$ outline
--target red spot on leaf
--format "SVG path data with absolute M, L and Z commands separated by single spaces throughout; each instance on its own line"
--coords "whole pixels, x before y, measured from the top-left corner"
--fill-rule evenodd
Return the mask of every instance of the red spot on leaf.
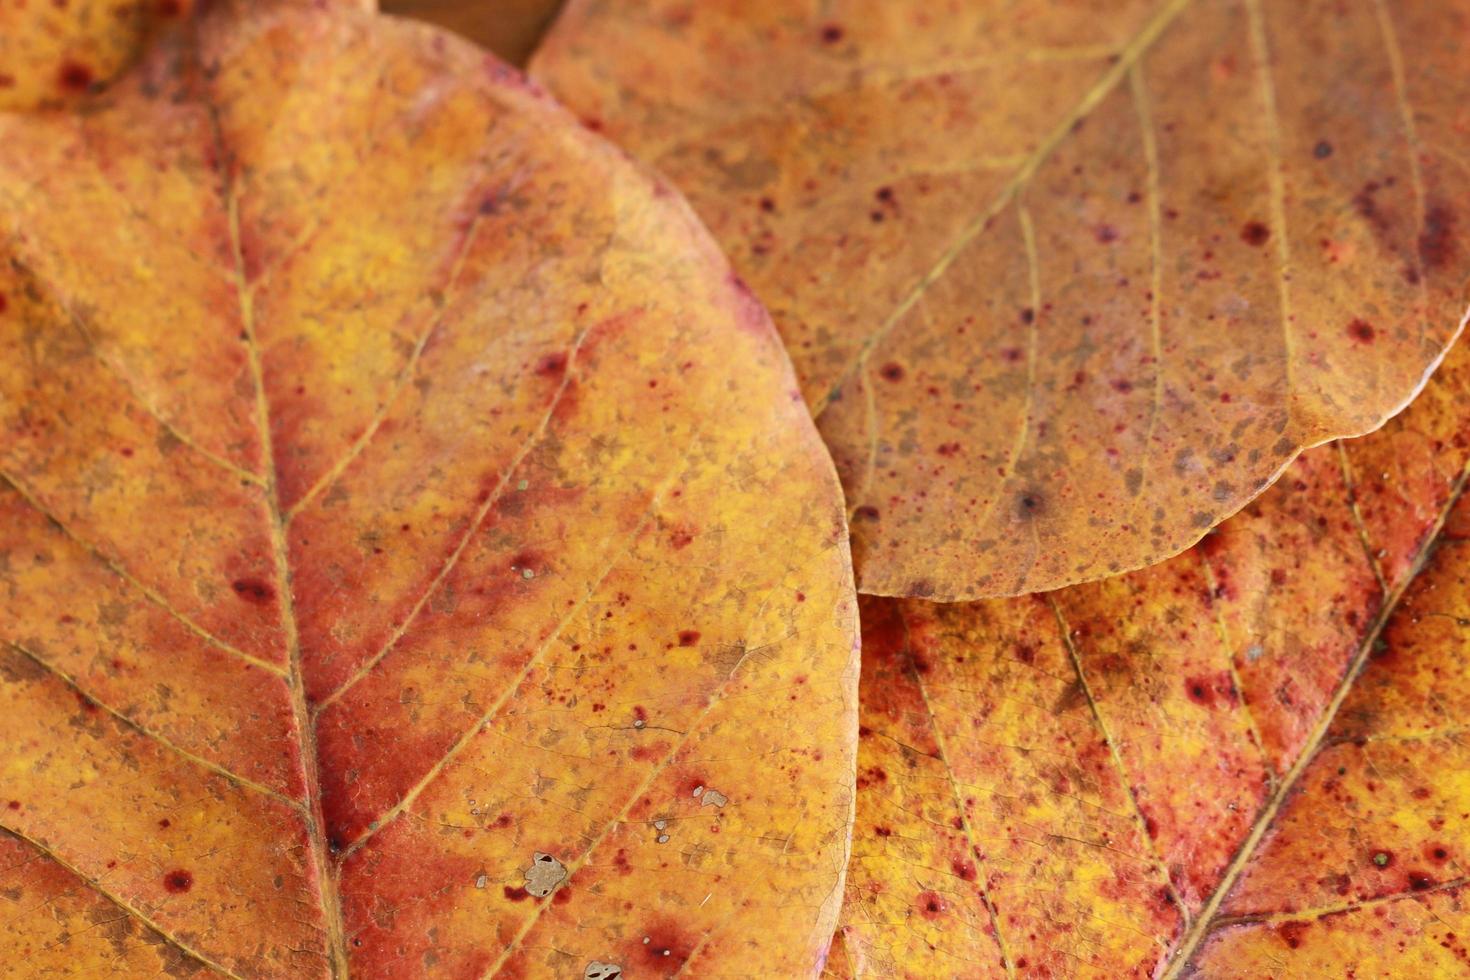
M 1293 949 L 1300 948 L 1303 934 L 1310 928 L 1311 923 L 1304 921 L 1291 921 L 1283 923 L 1277 927 L 1277 932 L 1288 947 Z
M 257 605 L 263 605 L 272 601 L 275 597 L 275 591 L 269 584 L 258 578 L 248 577 L 235 580 L 232 584 L 232 588 L 239 597 L 245 601 Z
M 194 880 L 192 873 L 183 869 L 176 869 L 165 874 L 163 878 L 163 885 L 168 892 L 175 894 L 187 893 L 193 886 Z
M 62 64 L 58 73 L 58 84 L 64 90 L 74 93 L 82 93 L 91 88 L 95 81 L 94 71 L 88 66 L 79 62 L 67 61 Z
M 558 379 L 565 373 L 568 361 L 568 355 L 564 352 L 556 352 L 543 356 L 539 361 L 535 369 L 535 373 L 542 377 Z
M 1249 221 L 1243 227 L 1241 233 L 1242 240 L 1252 246 L 1259 247 L 1265 244 L 1270 238 L 1270 230 L 1264 223 L 1257 221 Z
M 1423 266 L 1427 271 L 1440 268 L 1448 264 L 1453 257 L 1456 238 L 1454 232 L 1454 214 L 1442 205 L 1434 205 L 1429 207 L 1425 215 L 1423 229 L 1418 240 L 1418 253 Z
M 947 905 L 937 893 L 931 890 L 926 890 L 918 894 L 915 901 L 915 907 L 923 917 L 932 921 L 937 919 L 947 911 Z

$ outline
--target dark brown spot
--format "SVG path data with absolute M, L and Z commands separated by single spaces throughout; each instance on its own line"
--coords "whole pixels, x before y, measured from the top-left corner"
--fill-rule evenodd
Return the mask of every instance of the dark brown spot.
M 1376 332 L 1374 327 L 1365 320 L 1358 318 L 1350 322 L 1346 329 L 1349 336 L 1356 342 L 1367 344 L 1374 342 Z
M 881 377 L 890 382 L 897 382 L 903 379 L 905 375 L 905 371 L 903 367 L 895 362 L 890 362 L 881 367 L 880 372 Z
M 192 873 L 183 869 L 176 869 L 165 874 L 163 878 L 163 885 L 168 892 L 175 894 L 187 893 L 192 887 L 194 881 Z
M 946 906 L 941 897 L 934 891 L 926 890 L 917 895 L 915 905 L 921 915 L 928 919 L 936 919 L 946 911 Z
M 94 71 L 88 66 L 78 62 L 68 61 L 62 64 L 58 73 L 58 83 L 62 89 L 69 92 L 78 93 L 84 92 L 91 88 L 95 80 Z
M 696 645 L 699 641 L 701 636 L 700 632 L 693 630 L 683 630 L 678 633 L 678 642 L 681 647 L 688 647 Z
M 1277 932 L 1289 948 L 1295 949 L 1300 947 L 1303 934 L 1309 929 L 1311 924 L 1305 921 L 1292 921 L 1283 923 L 1277 927 Z
M 258 578 L 248 577 L 235 580 L 232 584 L 232 588 L 241 599 L 254 605 L 263 605 L 272 601 L 275 596 L 274 590 L 269 584 Z
M 1024 490 L 1016 499 L 1016 512 L 1021 518 L 1026 519 L 1034 518 L 1044 511 L 1045 505 L 1045 497 L 1040 491 L 1033 489 Z
M 1442 205 L 1433 205 L 1426 211 L 1423 229 L 1418 239 L 1418 251 L 1421 262 L 1425 270 L 1432 270 L 1446 266 L 1455 255 L 1454 214 Z
M 1242 227 L 1241 237 L 1247 244 L 1258 247 L 1263 245 L 1269 240 L 1270 230 L 1264 223 L 1257 221 L 1249 221 Z
M 542 357 L 535 368 L 535 373 L 541 377 L 558 378 L 564 374 L 568 359 L 565 352 L 555 352 Z
M 1331 143 L 1325 140 L 1321 140 L 1315 146 L 1313 152 L 1314 157 L 1319 160 L 1329 158 L 1333 153 L 1333 147 Z
M 879 511 L 875 506 L 869 505 L 861 505 L 854 510 L 853 515 L 855 520 L 876 521 L 879 517 Z
M 834 44 L 842 40 L 844 33 L 843 29 L 840 25 L 834 24 L 829 24 L 824 26 L 821 32 L 822 41 L 827 44 Z

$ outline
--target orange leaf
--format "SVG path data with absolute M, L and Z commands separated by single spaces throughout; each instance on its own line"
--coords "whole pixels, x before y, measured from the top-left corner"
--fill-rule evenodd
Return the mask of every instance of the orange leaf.
M 364 15 L 221 2 L 78 112 L 0 114 L 0 477 L 0 957 L 13 971 L 101 973 L 209 967 L 230 977 L 578 975 L 596 962 L 642 977 L 732 970 L 781 977 L 815 969 L 835 928 L 847 842 L 856 704 L 854 606 L 838 486 L 773 328 L 683 205 L 492 57 L 426 27 Z
M 798 5 L 736 0 L 572 0 L 532 67 L 579 114 L 673 177 L 773 314 L 848 492 L 860 589 L 869 593 L 959 600 L 1048 589 L 1140 567 L 1177 553 L 1261 491 L 1302 448 L 1374 429 L 1416 392 L 1461 326 L 1470 253 L 1460 241 L 1470 177 L 1464 110 L 1470 89 L 1461 43 L 1470 14 L 1465 2 L 1313 4 L 1235 0 L 946 4 L 876 0 Z
M 1470 517 L 1462 492 L 1470 459 L 1470 350 L 1458 346 L 1419 401 L 1373 436 L 1303 453 L 1276 485 L 1190 551 L 1148 569 L 1043 595 L 951 605 L 865 597 L 858 804 L 843 923 L 851 976 L 1177 976 L 1191 964 L 1207 977 L 1336 975 L 1350 963 L 1364 976 L 1457 975 L 1464 970 L 1464 942 L 1443 935 L 1464 930 L 1458 889 L 1470 854 L 1470 789 L 1457 743 L 1470 675 L 1461 655 L 1464 536 Z

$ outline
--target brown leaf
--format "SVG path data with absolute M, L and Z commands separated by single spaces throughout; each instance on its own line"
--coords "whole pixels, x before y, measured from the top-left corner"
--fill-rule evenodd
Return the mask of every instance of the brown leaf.
M 492 51 L 511 64 L 524 66 L 535 48 L 556 17 L 563 0 L 496 0 L 488 3 L 477 0 L 382 0 L 380 7 L 384 13 L 416 18 L 445 27 L 475 41 Z
M 865 0 L 818 5 L 670 0 L 573 0 L 533 62 L 533 71 L 585 119 L 673 177 L 774 315 L 847 491 L 862 591 L 956 600 L 1049 589 L 1140 567 L 1177 553 L 1262 490 L 1302 448 L 1373 429 L 1408 401 L 1460 329 L 1470 255 L 1459 239 L 1470 185 L 1463 111 L 1470 89 L 1461 42 L 1470 20 L 1466 3 L 1198 1 L 1006 4 Z
M 1373 436 L 1309 450 L 1273 487 L 1190 551 L 1144 570 L 1043 595 L 964 604 L 865 598 L 857 812 L 844 918 L 848 976 L 1129 976 L 1284 977 L 1336 975 L 1353 965 L 1361 976 L 1451 976 L 1464 971 L 1462 898 L 1463 862 L 1470 859 L 1470 799 L 1459 740 L 1470 684 L 1461 635 L 1469 622 L 1462 537 L 1470 522 L 1463 491 L 1470 461 L 1470 349 L 1456 347 L 1421 399 Z
M 426 27 L 355 13 L 221 2 L 77 112 L 0 114 L 0 772 L 0 959 L 34 975 L 205 971 L 238 977 L 580 975 L 594 963 L 641 977 L 735 971 L 782 977 L 814 970 L 834 929 L 848 838 L 855 713 L 855 612 L 838 486 L 772 327 L 683 205 L 494 58 Z

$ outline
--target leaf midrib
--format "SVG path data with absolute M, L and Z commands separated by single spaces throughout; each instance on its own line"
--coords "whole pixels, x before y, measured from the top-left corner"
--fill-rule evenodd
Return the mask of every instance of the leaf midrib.
M 1293 763 L 1276 783 L 1274 790 L 1258 814 L 1247 835 L 1191 927 L 1169 956 L 1160 980 L 1178 980 L 1206 939 L 1229 920 L 1218 915 L 1220 906 L 1257 853 L 1260 844 L 1302 776 L 1314 761 L 1341 706 L 1354 688 L 1356 680 L 1388 622 L 1396 615 L 1399 605 L 1409 588 L 1415 584 L 1434 551 L 1447 520 L 1464 493 L 1470 480 L 1470 460 L 1466 460 L 1453 483 L 1447 500 L 1423 539 L 1411 569 L 1385 597 L 1379 613 L 1344 672 L 1328 703 L 1322 711 Z
M 273 561 L 288 656 L 288 688 L 294 723 L 297 727 L 305 790 L 304 822 L 326 928 L 326 953 L 330 974 L 335 978 L 348 976 L 346 949 L 335 867 L 326 840 L 315 730 L 305 692 L 300 644 L 295 615 L 284 516 L 280 504 L 278 470 L 274 453 L 270 416 L 257 337 L 253 298 L 244 262 L 239 210 L 240 191 L 233 157 L 228 150 L 217 104 L 207 81 L 201 84 L 217 155 L 225 168 L 223 201 L 234 268 L 230 277 L 238 299 L 238 313 L 255 395 L 255 413 L 265 474 L 265 496 L 269 511 Z M 195 54 L 201 53 L 196 39 Z

